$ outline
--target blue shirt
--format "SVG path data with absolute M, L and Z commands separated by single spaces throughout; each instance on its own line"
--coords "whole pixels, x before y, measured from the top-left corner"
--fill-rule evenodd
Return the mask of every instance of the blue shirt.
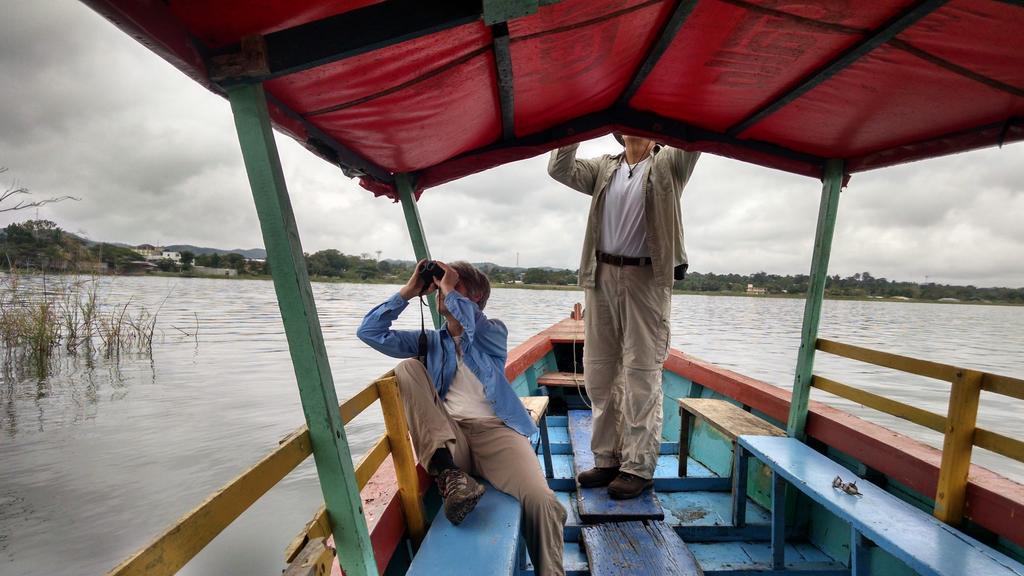
M 463 327 L 461 342 L 463 362 L 481 382 L 486 397 L 498 418 L 515 431 L 528 437 L 537 432 L 536 426 L 503 373 L 507 356 L 507 329 L 501 321 L 488 319 L 474 302 L 453 290 L 445 296 L 444 303 L 451 314 Z M 391 330 L 391 325 L 409 304 L 397 292 L 389 299 L 368 312 L 357 331 L 357 336 L 365 343 L 379 352 L 395 358 L 412 358 L 418 355 L 420 330 Z M 439 330 L 427 330 L 427 348 L 426 369 L 441 399 L 444 399 L 453 380 L 458 361 L 454 341 L 446 324 Z

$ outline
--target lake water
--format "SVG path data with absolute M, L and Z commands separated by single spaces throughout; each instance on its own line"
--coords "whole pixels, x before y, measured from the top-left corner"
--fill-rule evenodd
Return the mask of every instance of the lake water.
M 4 375 L 0 381 L 0 575 L 104 573 L 277 445 L 277 441 L 304 423 L 273 289 L 270 281 L 140 278 L 101 278 L 101 298 L 108 304 L 129 300 L 155 310 L 163 300 L 152 358 L 129 356 L 117 363 L 98 361 L 90 367 L 81 359 L 63 359 L 52 375 L 42 380 Z M 887 302 L 825 301 L 821 337 L 1024 378 L 1024 308 Z M 673 345 L 682 351 L 776 385 L 790 387 L 800 332 L 803 300 L 676 295 L 673 300 Z M 311 458 L 231 526 L 187 566 L 182 574 L 271 574 L 279 571 L 285 546 L 317 509 L 321 499 Z M 362 345 L 353 334 L 364 312 L 393 293 L 395 285 L 313 284 L 339 399 L 347 398 L 395 363 Z M 949 385 L 820 354 L 818 373 L 944 414 Z M 489 315 L 506 320 L 512 346 L 566 316 L 582 291 L 495 290 L 488 307 Z M 983 394 L 979 425 L 1024 439 L 1021 402 Z M 939 434 L 815 392 L 815 396 L 939 447 Z M 371 410 L 346 427 L 355 454 L 364 452 L 379 432 L 380 412 Z M 976 449 L 974 460 L 1019 481 L 1024 480 L 1024 466 Z M 420 315 L 413 305 L 399 321 L 399 327 L 418 328 Z

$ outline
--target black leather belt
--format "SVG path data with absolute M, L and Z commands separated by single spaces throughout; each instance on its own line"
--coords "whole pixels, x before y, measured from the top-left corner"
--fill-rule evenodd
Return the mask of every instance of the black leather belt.
M 613 255 L 597 251 L 596 256 L 598 261 L 604 263 L 620 267 L 625 266 L 646 266 L 652 263 L 651 257 L 632 257 Z

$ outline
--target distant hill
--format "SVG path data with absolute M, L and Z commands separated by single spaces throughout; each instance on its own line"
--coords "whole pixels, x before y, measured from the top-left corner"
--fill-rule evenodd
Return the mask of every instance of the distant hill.
M 223 249 L 190 245 L 167 245 L 163 247 L 169 251 L 180 252 L 185 251 L 189 251 L 196 255 L 211 254 L 225 255 L 231 253 L 239 254 L 248 259 L 253 259 L 266 260 L 266 250 L 257 248 L 251 249 Z M 90 247 L 100 243 L 69 232 L 64 233 Z M 108 244 L 119 247 L 131 249 L 135 249 L 137 246 L 121 242 L 108 242 Z
M 190 245 L 167 245 L 163 247 L 169 251 L 179 252 L 188 251 L 196 255 L 211 254 L 225 255 L 231 253 L 239 254 L 248 259 L 258 259 L 263 260 L 267 258 L 265 249 L 232 249 L 228 250 L 208 247 L 201 247 Z

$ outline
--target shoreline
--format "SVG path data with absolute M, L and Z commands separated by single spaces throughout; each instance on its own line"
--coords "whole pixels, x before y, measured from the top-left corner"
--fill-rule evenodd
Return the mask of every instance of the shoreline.
M 947 302 L 923 299 L 900 299 L 883 297 L 832 295 L 825 294 L 825 300 L 837 300 L 888 303 L 906 303 L 956 305 L 972 305 L 1022 307 L 1024 304 L 1009 302 L 983 301 L 965 301 Z M 701 291 L 673 290 L 672 294 L 715 297 L 720 296 L 775 299 L 793 299 L 806 300 L 806 294 L 750 294 L 745 292 L 727 291 Z M 271 275 L 255 275 L 217 276 L 160 272 L 152 272 L 144 274 L 123 275 L 105 274 L 101 276 L 188 278 L 231 280 L 257 280 L 272 281 Z M 492 284 L 492 289 L 546 290 L 561 291 L 575 291 L 582 292 L 583 288 L 576 285 L 518 284 L 497 284 Z M 362 284 L 401 285 L 402 281 L 392 280 L 357 280 L 341 278 L 319 277 L 310 276 L 310 282 L 333 284 Z

